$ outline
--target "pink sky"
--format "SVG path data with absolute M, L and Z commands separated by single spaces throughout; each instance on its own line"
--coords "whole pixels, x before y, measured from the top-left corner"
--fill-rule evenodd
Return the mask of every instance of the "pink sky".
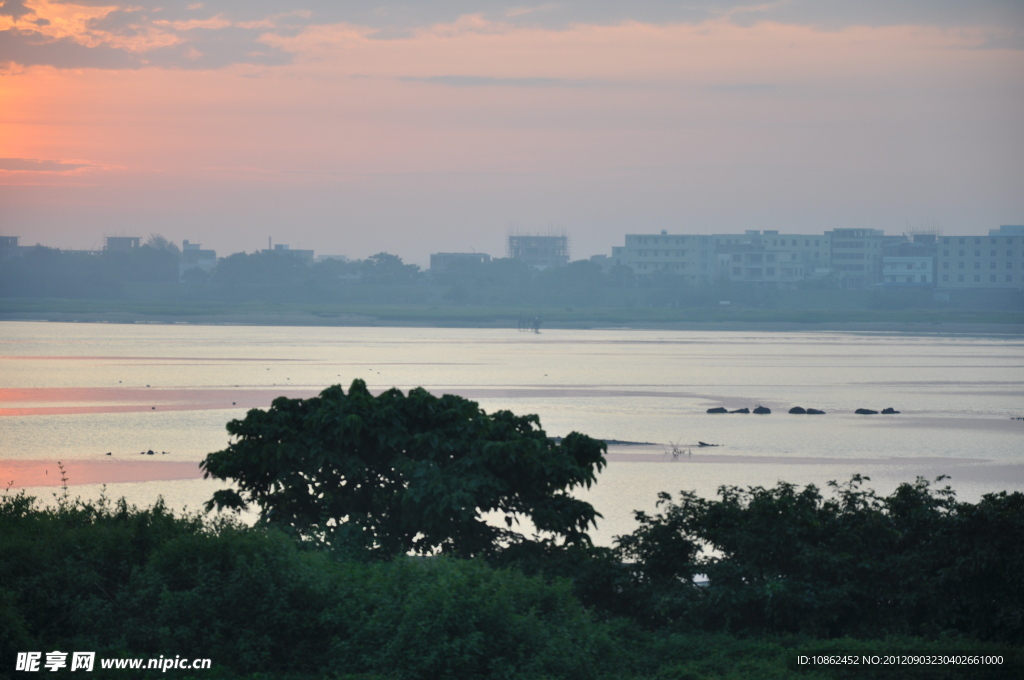
M 847 225 L 901 232 L 908 225 L 937 225 L 946 233 L 983 233 L 1002 224 L 1024 224 L 1024 24 L 1019 3 L 983 1 L 960 13 L 939 3 L 907 2 L 920 10 L 901 14 L 880 3 L 853 15 L 840 3 L 708 4 L 700 13 L 673 14 L 672 3 L 639 1 L 634 11 L 611 15 L 573 1 L 531 8 L 492 2 L 426 3 L 416 11 L 383 3 L 350 15 L 321 0 L 291 3 L 138 3 L 119 10 L 117 2 L 6 1 L 0 9 L 0 233 L 57 247 L 100 248 L 104 236 L 161 234 L 217 249 L 220 255 L 266 247 L 267 238 L 324 253 L 363 257 L 384 250 L 421 265 L 436 251 L 482 251 L 501 257 L 507 230 L 568 233 L 574 259 L 608 252 L 630 232 L 702 233 L 766 229 L 813 233 Z

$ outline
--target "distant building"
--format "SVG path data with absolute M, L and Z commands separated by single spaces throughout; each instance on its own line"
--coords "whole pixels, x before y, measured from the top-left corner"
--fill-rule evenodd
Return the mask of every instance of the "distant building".
M 832 274 L 847 289 L 867 289 L 875 287 L 934 287 L 939 289 L 994 288 L 1024 289 L 1024 225 L 1003 225 L 984 236 L 941 236 L 935 231 L 920 231 L 888 236 L 880 229 L 840 228 L 815 235 L 781 233 L 775 230 L 748 230 L 743 233 L 704 235 L 652 234 L 626 234 L 624 246 L 614 246 L 606 267 L 629 266 L 639 278 L 665 273 L 680 276 L 688 283 L 700 284 L 723 279 L 741 282 L 773 284 L 783 288 Z
M 936 287 L 944 289 L 999 288 L 1024 288 L 1024 226 L 1006 225 L 989 231 L 989 236 L 943 236 L 938 239 L 936 262 Z
M 886 254 L 892 255 L 915 256 L 930 256 L 934 257 L 936 254 L 939 236 L 937 232 L 922 232 L 920 233 L 912 233 L 909 241 L 905 239 L 893 244 L 891 243 L 887 245 Z
M 200 269 L 206 272 L 210 272 L 216 267 L 217 261 L 216 251 L 208 249 L 202 249 L 201 244 L 195 243 L 191 243 L 185 239 L 182 244 L 182 251 L 179 266 L 179 276 L 182 276 L 187 271 L 191 269 Z
M 315 255 L 314 261 L 317 263 L 328 261 L 348 262 L 349 260 L 347 256 L 341 255 Z
M 23 254 L 24 250 L 19 244 L 20 237 L 16 236 L 0 236 L 0 261 L 7 260 L 19 257 Z
M 303 260 L 310 264 L 314 261 L 314 250 L 290 249 L 289 245 L 285 244 L 274 244 L 272 249 L 265 249 L 260 252 L 266 254 L 294 257 Z
M 453 265 L 457 266 L 467 264 L 485 264 L 491 260 L 490 255 L 482 253 L 435 253 L 430 255 L 430 270 L 435 271 L 450 269 Z
M 569 262 L 569 248 L 568 237 L 564 235 L 549 236 L 529 235 L 508 235 L 508 241 L 507 254 L 509 258 L 522 261 L 532 267 L 539 269 L 562 266 Z
M 825 233 L 830 239 L 830 257 L 832 270 L 837 274 L 844 288 L 865 289 L 881 281 L 883 247 L 887 241 L 883 230 L 858 228 L 840 228 Z
M 139 248 L 141 243 L 141 237 L 124 237 L 118 236 L 116 237 L 105 237 L 105 251 L 112 252 L 127 252 Z
M 792 284 L 805 278 L 804 262 L 790 258 L 791 253 L 781 253 L 769 250 L 762 244 L 748 244 L 724 247 L 718 254 L 718 271 L 722 277 L 732 280 L 761 283 L 772 283 L 780 285 Z
M 934 258 L 930 256 L 911 256 L 887 255 L 882 257 L 882 284 L 887 287 L 930 287 L 934 285 Z
M 712 236 L 718 260 L 718 277 L 739 281 L 774 283 L 784 287 L 826 271 L 830 263 L 830 237 L 823 235 L 781 234 L 776 230 L 748 230 L 743 234 L 717 234 Z
M 671 234 L 664 230 L 659 234 L 626 234 L 624 246 L 612 248 L 611 266 L 625 265 L 631 267 L 637 276 L 644 277 L 655 275 L 672 275 L 680 277 L 684 282 L 695 284 L 707 283 L 715 278 L 717 262 L 713 237 Z
M 881 285 L 888 288 L 909 287 L 933 287 L 935 283 L 935 276 L 937 241 L 938 236 L 936 232 L 919 232 L 910 234 L 911 238 L 887 237 L 883 247 Z
M 607 272 L 613 267 L 613 260 L 606 255 L 599 254 L 597 255 L 592 255 L 589 259 L 589 261 L 601 267 L 602 271 Z

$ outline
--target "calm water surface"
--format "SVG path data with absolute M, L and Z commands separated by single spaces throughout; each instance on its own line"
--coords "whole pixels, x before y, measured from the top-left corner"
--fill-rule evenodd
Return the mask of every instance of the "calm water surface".
M 154 480 L 162 462 L 197 463 L 208 453 L 226 446 L 225 423 L 254 407 L 266 408 L 275 396 L 311 397 L 328 385 L 363 378 L 374 391 L 422 386 L 436 393 L 455 393 L 478 401 L 483 409 L 538 414 L 548 434 L 563 435 L 575 430 L 597 437 L 650 444 L 610 447 L 609 465 L 587 497 L 606 517 L 595 537 L 602 542 L 632 529 L 631 510 L 652 508 L 658 491 L 695 490 L 710 497 L 721 484 L 823 483 L 858 472 L 871 475 L 873 487 L 886 492 L 902 481 L 947 474 L 963 499 L 998 490 L 1024 490 L 1024 421 L 1012 419 L 1024 415 L 1024 339 L 1010 336 L 953 336 L 823 332 L 781 333 L 606 330 L 594 331 L 547 330 L 538 335 L 502 329 L 319 328 L 25 323 L 0 322 L 0 474 L 13 478 L 43 461 L 73 462 L 81 479 L 104 482 L 103 473 L 126 461 L 142 470 L 141 481 L 109 484 L 108 493 L 146 504 L 161 494 L 175 507 L 197 507 L 216 486 L 198 479 Z M 708 407 L 751 408 L 759 404 L 772 408 L 772 415 L 708 415 Z M 855 408 L 901 410 L 898 416 L 855 416 Z M 826 416 L 787 415 L 793 405 L 825 409 Z M 72 490 L 84 496 L 99 494 L 98 484 L 83 484 Z M 676 459 L 666 453 L 675 444 L 684 454 Z M 718 448 L 699 448 L 698 441 L 720 444 Z M 159 455 L 138 457 L 151 448 Z

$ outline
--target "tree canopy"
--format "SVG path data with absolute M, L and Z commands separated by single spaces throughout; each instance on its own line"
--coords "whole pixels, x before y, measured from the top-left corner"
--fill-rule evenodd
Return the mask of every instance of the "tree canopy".
M 659 494 L 659 514 L 634 513 L 640 526 L 633 534 L 617 538 L 618 557 L 630 563 L 635 582 L 630 604 L 649 618 L 738 631 L 798 632 L 820 636 L 936 633 L 959 630 L 985 639 L 1024 640 L 1024 588 L 1019 577 L 1024 565 L 1024 493 L 987 494 L 976 504 L 958 502 L 951 487 L 933 489 L 925 479 L 902 484 L 886 498 L 860 487 L 868 478 L 855 474 L 845 486 L 832 482 L 833 498 L 826 498 L 814 484 L 801 489 L 782 481 L 775 488 L 722 486 L 719 500 L 704 499 L 692 492 L 681 493 L 675 502 L 668 493 Z M 710 586 L 697 588 L 692 581 L 695 574 L 705 574 Z
M 533 540 L 567 544 L 590 544 L 587 531 L 599 515 L 589 504 L 571 496 L 572 489 L 590 486 L 605 463 L 605 443 L 575 432 L 558 442 L 547 437 L 536 415 L 518 416 L 506 410 L 487 415 L 475 402 L 454 395 L 434 396 L 420 387 L 405 394 L 395 388 L 373 397 L 362 380 L 354 380 L 347 395 L 338 384 L 309 399 L 277 398 L 269 410 L 251 410 L 243 420 L 232 420 L 226 427 L 235 440 L 224 450 L 209 454 L 202 464 L 204 475 L 235 482 L 238 490 L 219 490 L 206 508 L 258 507 L 262 522 L 283 526 L 308 539 L 363 549 L 384 557 L 412 551 L 421 554 L 439 552 L 468 556 L 491 553 L 507 545 Z M 530 540 L 512 528 L 528 520 L 536 532 Z

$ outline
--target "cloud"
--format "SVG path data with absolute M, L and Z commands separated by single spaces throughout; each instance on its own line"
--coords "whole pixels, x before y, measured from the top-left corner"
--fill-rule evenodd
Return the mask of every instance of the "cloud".
M 1017 30 L 1013 31 L 1004 31 L 994 32 L 988 35 L 984 41 L 974 47 L 977 49 L 995 49 L 1024 50 L 1024 30 Z
M 491 21 L 516 21 L 526 25 L 561 28 L 578 23 L 606 25 L 632 21 L 651 23 L 695 23 L 731 16 L 743 21 L 754 19 L 839 28 L 857 25 L 875 26 L 908 24 L 951 27 L 963 25 L 1020 23 L 1024 10 L 1020 0 L 899 0 L 857 0 L 691 0 L 685 3 L 674 0 L 563 0 L 532 5 L 504 0 L 445 0 L 382 2 L 340 2 L 328 0 L 219 0 L 209 6 L 184 0 L 134 0 L 130 6 L 166 19 L 192 18 L 219 13 L 234 22 L 253 21 L 302 9 L 308 11 L 310 24 L 350 23 L 382 30 L 412 29 L 453 22 L 461 16 L 479 14 Z M 107 7 L 117 4 L 117 0 L 50 0 L 55 5 Z M 22 8 L 24 3 L 8 1 L 6 5 Z
M 69 172 L 84 168 L 94 168 L 100 166 L 93 164 L 40 159 L 10 158 L 0 158 L 0 171 L 27 172 Z
M 773 92 L 777 90 L 778 86 L 767 83 L 722 83 L 706 86 L 706 91 L 714 93 L 755 94 L 760 94 Z
M 189 39 L 170 46 L 156 48 L 139 55 L 143 65 L 173 67 L 191 69 L 218 69 L 234 64 L 283 65 L 292 61 L 293 55 L 261 41 L 262 31 L 236 27 L 214 29 L 200 28 L 189 29 Z
M 923 25 L 944 28 L 967 26 L 1024 25 L 1024 4 L 1017 0 L 973 0 L 969 3 L 958 0 L 864 0 L 853 2 L 846 0 L 796 0 L 792 2 L 778 3 L 762 12 L 769 20 L 836 30 L 852 26 L 868 26 Z
M 516 87 L 531 88 L 554 87 L 581 87 L 591 85 L 590 81 L 560 78 L 536 77 L 495 77 L 460 75 L 442 75 L 438 76 L 418 77 L 402 77 L 398 79 L 407 82 L 418 82 L 431 83 L 455 87 Z
M 191 28 L 182 36 L 154 36 L 150 27 L 138 23 L 134 24 L 118 19 L 117 36 L 126 40 L 86 44 L 69 36 L 53 37 L 39 30 L 13 28 L 0 31 L 0 64 L 11 63 L 23 66 L 46 65 L 63 68 L 133 69 L 151 66 L 192 69 L 214 69 L 236 64 L 281 65 L 292 61 L 293 55 L 263 41 L 264 30 L 231 26 L 223 28 Z
M 37 31 L 13 28 L 0 31 L 0 64 L 12 62 L 23 66 L 48 65 L 60 68 L 92 68 L 109 69 L 130 68 L 137 65 L 137 59 L 130 53 L 124 50 L 104 45 L 92 46 L 84 45 L 69 37 L 51 38 Z
M 121 10 L 117 9 L 103 16 L 90 19 L 87 23 L 88 28 L 93 31 L 105 32 L 112 35 L 134 37 L 144 32 L 144 24 L 148 23 L 148 17 L 136 9 Z
M 23 16 L 32 14 L 34 11 L 26 7 L 23 0 L 7 0 L 4 2 L 0 2 L 0 16 L 8 16 L 17 19 Z
M 28 65 L 46 64 L 62 68 L 138 68 L 147 66 L 214 69 L 234 64 L 282 65 L 295 60 L 295 54 L 272 44 L 275 37 L 294 36 L 318 26 L 343 25 L 356 27 L 373 40 L 406 39 L 425 31 L 436 34 L 444 26 L 459 26 L 469 16 L 490 30 L 501 31 L 530 28 L 559 31 L 581 25 L 604 26 L 638 23 L 654 25 L 687 24 L 726 21 L 742 27 L 765 22 L 837 30 L 853 26 L 917 25 L 943 28 L 1024 26 L 1024 4 L 1019 0 L 865 0 L 857 2 L 846 0 L 694 0 L 684 3 L 673 0 L 567 0 L 531 5 L 503 0 L 438 0 L 419 2 L 338 2 L 330 0 L 227 0 L 207 4 L 181 0 L 54 0 L 29 7 L 23 0 L 6 0 L 0 7 L 0 17 L 10 17 L 0 27 L 0 62 Z M 1002 39 L 999 45 L 1019 50 L 1019 38 Z M 69 13 L 90 17 L 69 23 Z M 446 83 L 461 86 L 484 83 Z

